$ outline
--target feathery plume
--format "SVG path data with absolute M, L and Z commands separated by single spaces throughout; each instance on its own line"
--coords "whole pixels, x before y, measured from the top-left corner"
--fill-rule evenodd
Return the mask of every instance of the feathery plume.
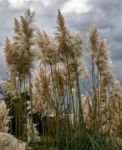
M 91 27 L 89 31 L 89 39 L 90 47 L 92 51 L 91 55 L 92 59 L 94 59 L 95 60 L 97 56 L 99 44 L 99 33 L 96 26 L 95 25 Z
M 30 71 L 30 69 L 32 66 L 32 62 L 34 57 L 33 54 L 33 48 L 34 42 L 33 38 L 34 32 L 33 21 L 34 13 L 32 13 L 28 10 L 23 18 L 23 16 L 21 16 L 21 20 L 19 21 L 16 19 L 14 19 L 14 31 L 15 33 L 12 41 L 11 41 L 7 38 L 5 39 L 4 50 L 6 58 L 8 69 L 9 67 L 10 71 L 18 73 L 19 75 L 24 77 L 27 73 L 28 75 Z
M 36 140 L 38 137 L 39 134 L 36 127 L 37 125 L 33 123 L 33 126 L 32 125 L 31 121 L 29 117 L 27 118 L 27 133 L 28 133 L 28 142 L 31 141 L 32 137 L 33 137 L 34 140 Z M 32 128 L 33 127 L 33 129 Z M 32 126 L 32 127 L 31 126 Z M 33 130 L 33 131 L 32 131 Z M 34 133 L 33 133 L 34 132 Z
M 12 72 L 15 71 L 16 67 L 16 56 L 13 50 L 13 44 L 12 40 L 10 40 L 7 36 L 4 42 L 4 48 L 5 56 L 6 60 L 7 68 L 11 70 Z
M 81 106 L 83 110 L 83 113 L 84 119 L 88 124 L 90 126 L 92 119 L 92 113 L 93 109 L 92 111 L 92 105 L 90 101 L 88 96 L 82 95 L 81 96 Z
M 0 132 L 8 132 L 9 130 L 9 125 L 10 121 L 9 110 L 8 110 L 6 105 L 4 101 L 1 101 L 0 104 Z
M 43 67 L 41 66 L 40 65 L 40 69 L 35 79 L 35 82 L 32 90 L 33 92 L 33 106 L 35 110 L 36 111 L 42 113 L 48 112 L 47 113 L 51 112 L 55 112 L 55 104 L 52 98 L 50 90 L 50 80 L 48 76 L 46 74 Z
M 52 65 L 57 63 L 59 60 L 59 55 L 56 41 L 52 38 L 47 36 L 46 32 L 42 32 L 38 30 L 37 33 L 36 39 L 37 41 L 39 52 L 38 50 L 39 56 L 43 62 L 43 63 L 50 64 Z
M 61 59 L 63 63 L 65 63 L 67 69 L 68 66 L 69 70 L 69 72 L 71 72 L 70 70 L 74 70 L 75 68 L 75 72 L 72 73 L 75 73 L 77 69 L 78 73 L 80 70 L 80 72 L 83 76 L 88 77 L 88 71 L 83 58 L 83 54 L 82 41 L 79 35 L 80 34 L 72 35 L 66 26 L 65 23 L 64 19 L 60 11 L 58 11 L 57 22 L 57 26 L 56 39 L 58 43 L 58 47 L 60 56 L 60 60 Z
M 116 135 L 121 138 L 122 130 L 122 88 L 120 82 L 117 80 L 115 80 L 113 84 L 112 91 L 110 99 L 110 106 L 112 109 L 111 108 L 112 117 L 112 121 L 113 125 L 112 126 L 114 133 L 114 135 Z
M 56 85 L 57 90 L 56 88 L 55 91 L 56 89 L 59 97 L 64 97 L 65 93 L 66 81 L 66 77 L 65 70 L 63 68 L 59 67 L 57 67 L 57 68 L 53 70 L 53 74 L 54 78 L 53 76 L 54 79 L 51 79 L 55 81 Z
M 58 41 L 59 45 L 59 53 L 64 54 L 62 55 L 67 55 L 67 54 L 69 50 L 68 45 L 67 47 L 67 43 L 70 37 L 70 34 L 67 27 L 65 25 L 64 17 L 62 15 L 60 11 L 61 10 L 58 10 L 57 23 L 57 27 L 56 25 L 57 29 L 56 36 L 56 40 Z
M 97 26 L 93 26 L 90 28 L 89 35 L 89 45 L 91 49 L 91 57 L 93 61 L 96 65 L 97 66 L 97 70 L 100 74 L 102 76 L 101 78 L 103 82 L 104 84 L 105 82 L 104 86 L 106 86 L 109 84 L 107 83 L 112 83 L 114 79 L 113 69 L 111 60 L 108 49 L 107 45 L 105 41 L 100 39 L 100 35 L 96 27 Z

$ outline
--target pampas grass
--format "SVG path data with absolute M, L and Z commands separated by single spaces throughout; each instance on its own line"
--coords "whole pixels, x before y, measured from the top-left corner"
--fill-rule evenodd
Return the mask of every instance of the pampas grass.
M 44 63 L 53 65 L 57 63 L 59 60 L 59 55 L 56 40 L 51 37 L 48 36 L 46 32 L 43 31 L 42 33 L 40 30 L 37 30 L 37 34 L 36 39 L 38 47 L 38 54 L 40 59 L 41 57 L 41 61 Z
M 15 17 L 14 22 L 14 35 L 12 39 L 10 40 L 8 37 L 5 39 L 4 48 L 5 55 L 8 69 L 12 72 L 14 72 L 18 75 L 22 77 L 24 77 L 30 73 L 30 68 L 32 67 L 33 55 L 33 50 L 32 46 L 34 45 L 34 38 L 33 40 L 34 31 L 33 22 L 34 12 L 30 13 L 32 12 L 29 10 L 26 11 L 25 16 L 21 16 L 19 22 Z
M 44 113 L 48 112 L 46 113 L 50 112 L 54 112 L 55 114 L 55 104 L 52 98 L 50 88 L 51 88 L 50 85 L 50 80 L 49 76 L 45 73 L 45 70 L 43 66 L 40 66 L 40 68 L 38 74 L 36 75 L 34 84 L 33 88 L 32 92 L 33 90 L 33 105 L 34 109 L 38 112 L 46 114 Z
M 109 48 L 106 41 L 102 37 L 96 26 L 91 26 L 89 32 L 88 37 L 90 53 L 90 60 L 91 64 L 87 67 L 83 43 L 80 34 L 76 34 L 71 31 L 66 24 L 62 14 L 59 9 L 58 11 L 55 36 L 51 36 L 47 33 L 33 26 L 33 21 L 34 13 L 29 10 L 28 9 L 24 16 L 20 16 L 20 20 L 14 19 L 14 34 L 12 38 L 5 37 L 4 50 L 8 68 L 11 73 L 11 80 L 14 86 L 20 85 L 19 86 L 16 91 L 16 98 L 14 107 L 15 107 L 16 112 L 15 116 L 18 129 L 21 129 L 21 133 L 16 132 L 17 138 L 24 140 L 31 143 L 34 150 L 34 141 L 38 147 L 37 142 L 41 142 L 42 135 L 45 136 L 43 144 L 44 148 L 45 149 L 74 150 L 84 149 L 87 150 L 118 150 L 122 148 L 122 116 L 122 88 L 120 82 L 116 79 L 110 55 Z M 0 125 L 0 131 L 5 132 L 6 127 L 8 127 L 6 113 L 7 109 L 3 101 L 0 106 L 1 115 L 0 119 L 4 121 Z M 39 116 L 42 124 L 42 130 L 48 130 L 43 133 L 40 138 L 37 135 L 37 130 L 33 121 L 33 112 Z M 18 140 L 9 134 L 0 133 L 5 139 L 14 141 L 14 145 L 11 141 L 10 148 L 14 150 L 14 146 L 18 144 Z M 24 96 L 20 95 L 22 91 L 27 92 L 29 97 L 28 101 Z M 18 148 L 24 149 L 25 143 L 21 143 Z M 35 68 L 33 66 L 33 62 L 38 63 L 40 64 Z M 0 142 L 5 146 L 4 140 Z M 9 146 L 9 141 L 5 144 Z M 31 72 L 33 68 L 35 72 Z M 51 142 L 49 142 L 49 138 L 51 138 Z M 12 98 L 11 102 L 13 102 Z
M 21 93 L 23 90 L 23 88 L 31 94 L 31 70 L 33 65 L 34 53 L 34 30 L 33 20 L 34 22 L 34 12 L 32 12 L 29 10 L 27 10 L 25 14 L 25 15 L 20 17 L 20 20 L 14 19 L 14 34 L 10 41 L 7 37 L 5 40 L 4 49 L 7 65 L 11 75 L 11 82 L 13 82 L 17 89 L 17 97 L 18 101 L 17 101 L 20 106 L 21 109 L 18 109 L 17 115 L 15 117 L 18 121 L 17 120 L 16 127 L 18 123 L 19 124 L 18 127 L 19 127 L 16 132 L 16 136 L 23 139 L 27 136 L 25 136 L 26 130 L 26 121 L 25 119 L 27 114 L 26 113 L 26 99 L 23 99 L 21 95 Z M 27 88 L 27 83 L 29 86 L 28 90 Z M 32 112 L 32 106 L 31 108 L 31 114 Z M 21 133 L 20 131 L 20 127 L 22 131 Z M 32 99 L 29 100 L 32 102 Z M 14 80 L 14 81 L 12 80 L 13 78 Z
M 57 22 L 57 26 L 56 39 L 58 43 L 59 54 L 62 61 L 63 58 L 63 64 L 64 62 L 66 67 L 68 70 L 69 68 L 69 73 L 73 74 L 74 73 L 70 72 L 70 71 L 74 70 L 75 73 L 76 69 L 75 71 L 76 68 L 78 68 L 78 72 L 79 72 L 84 76 L 88 76 L 88 72 L 87 68 L 83 59 L 83 54 L 82 41 L 79 35 L 80 34 L 72 35 L 70 32 L 68 28 L 69 27 L 66 27 L 64 19 L 60 11 L 58 11 Z M 74 68 L 72 67 L 75 67 L 75 69 Z

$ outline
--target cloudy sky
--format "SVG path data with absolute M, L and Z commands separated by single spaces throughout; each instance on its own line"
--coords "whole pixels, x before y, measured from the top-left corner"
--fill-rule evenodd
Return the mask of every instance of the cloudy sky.
M 0 47 L 2 47 L 3 39 L 7 36 L 12 36 L 13 18 L 15 17 L 17 18 L 24 13 L 27 8 L 29 8 L 36 11 L 36 23 L 40 28 L 41 29 L 45 30 L 52 35 L 55 31 L 55 25 L 56 20 L 57 10 L 60 9 L 65 18 L 67 25 L 71 28 L 73 32 L 80 32 L 84 42 L 87 46 L 87 33 L 90 25 L 96 24 L 97 26 L 100 30 L 104 38 L 107 39 L 111 53 L 112 59 L 117 77 L 119 79 L 122 81 L 122 68 L 121 70 L 122 63 L 121 59 L 122 55 L 122 0 L 0 0 Z M 4 78 L 3 74 L 6 72 L 4 63 L 3 62 L 3 58 L 2 49 L 0 52 L 1 53 L 0 58 L 0 75 Z

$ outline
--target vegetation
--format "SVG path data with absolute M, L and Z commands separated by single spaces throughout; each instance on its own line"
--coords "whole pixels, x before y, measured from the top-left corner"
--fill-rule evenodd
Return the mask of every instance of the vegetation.
M 72 33 L 66 25 L 64 18 L 59 9 L 57 17 L 56 31 L 53 37 L 49 36 L 46 32 L 41 30 L 35 26 L 34 17 L 35 13 L 27 10 L 24 16 L 20 16 L 20 20 L 14 19 L 14 34 L 12 38 L 6 37 L 4 44 L 4 49 L 7 67 L 10 73 L 11 93 L 5 100 L 5 102 L 0 103 L 0 144 L 1 150 L 5 150 L 8 145 L 8 150 L 25 150 L 29 148 L 33 150 L 114 150 L 122 150 L 122 89 L 120 83 L 115 76 L 107 44 L 105 40 L 101 36 L 96 26 L 90 27 L 88 37 L 89 49 L 88 58 L 85 57 L 86 51 L 84 51 L 82 39 L 79 34 Z M 34 116 L 36 114 L 36 119 Z

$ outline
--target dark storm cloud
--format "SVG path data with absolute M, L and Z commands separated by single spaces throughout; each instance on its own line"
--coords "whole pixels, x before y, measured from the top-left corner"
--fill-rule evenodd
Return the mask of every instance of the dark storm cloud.
M 101 32 L 103 37 L 107 39 L 111 53 L 112 57 L 112 60 L 115 67 L 115 71 L 117 72 L 117 77 L 122 81 L 121 72 L 118 66 L 122 66 L 122 60 L 121 62 L 122 54 L 122 4 L 122 0 L 88 0 L 87 2 L 87 6 L 91 8 L 89 11 L 82 13 L 78 13 L 80 14 L 70 12 L 66 14 L 64 12 L 63 14 L 65 17 L 66 22 L 68 26 L 73 30 L 71 31 L 76 31 L 80 32 L 82 37 L 85 44 L 87 44 L 87 33 L 89 28 L 92 24 L 96 24 L 98 28 L 99 28 Z M 0 42 L 1 44 L 3 40 L 6 35 L 11 36 L 12 32 L 13 23 L 13 19 L 14 17 L 18 17 L 24 13 L 26 9 L 30 7 L 30 8 L 35 9 L 36 13 L 35 23 L 37 24 L 39 28 L 43 30 L 43 29 L 50 33 L 50 34 L 55 33 L 57 10 L 62 8 L 68 0 L 50 0 L 50 2 L 48 5 L 44 5 L 43 0 L 31 0 L 25 1 L 23 6 L 21 7 L 12 7 L 10 3 L 6 0 L 1 0 L 0 3 L 0 23 L 1 21 L 0 30 Z

